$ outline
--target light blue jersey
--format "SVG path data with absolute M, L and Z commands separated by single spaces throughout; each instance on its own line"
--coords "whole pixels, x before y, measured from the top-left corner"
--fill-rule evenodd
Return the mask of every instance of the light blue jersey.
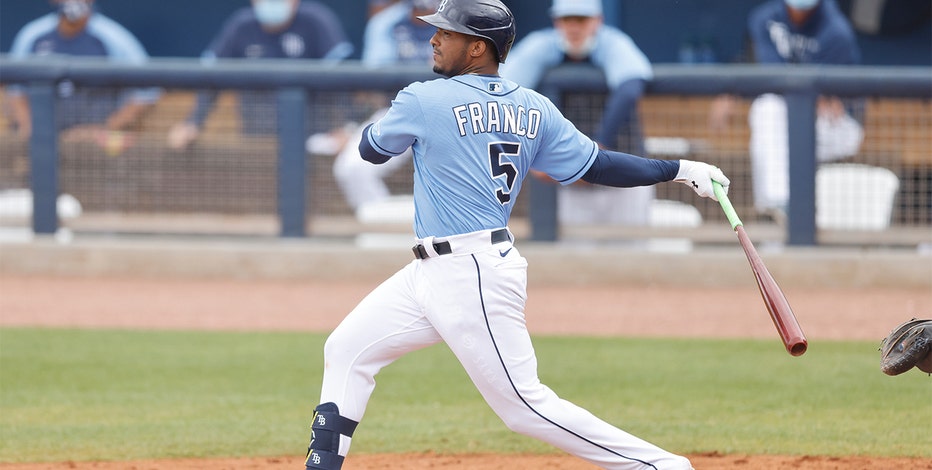
M 366 138 L 371 146 L 385 156 L 397 156 L 412 145 L 414 157 L 415 234 L 420 238 L 431 236 L 441 237 L 489 229 L 506 227 L 524 179 L 531 169 L 541 171 L 563 184 L 569 184 L 580 178 L 591 166 L 598 152 L 596 143 L 575 128 L 548 99 L 536 92 L 496 76 L 461 75 L 451 78 L 411 84 L 398 94 L 387 114 L 370 128 Z
M 596 34 L 592 50 L 588 59 L 595 66 L 603 70 L 609 87 L 614 88 L 627 80 L 636 79 L 649 80 L 653 78 L 653 72 L 649 60 L 627 34 L 616 28 L 604 24 Z M 530 33 L 527 37 L 515 45 L 510 53 L 507 61 L 500 70 L 501 75 L 527 87 L 536 87 L 548 69 L 563 63 L 565 59 L 565 47 L 560 34 L 554 27 Z
M 45 57 L 53 57 L 59 55 L 98 57 L 108 57 L 111 62 L 129 64 L 142 64 L 148 61 L 148 55 L 140 42 L 127 29 L 108 17 L 96 12 L 92 13 L 84 30 L 76 36 L 71 38 L 62 37 L 57 30 L 59 19 L 58 13 L 52 12 L 32 21 L 22 27 L 15 37 L 10 52 L 11 59 L 24 59 L 32 56 Z M 133 90 L 132 98 L 139 103 L 154 104 L 161 96 L 161 91 L 154 88 Z M 24 94 L 24 89 L 18 85 L 11 85 L 7 91 L 12 95 Z

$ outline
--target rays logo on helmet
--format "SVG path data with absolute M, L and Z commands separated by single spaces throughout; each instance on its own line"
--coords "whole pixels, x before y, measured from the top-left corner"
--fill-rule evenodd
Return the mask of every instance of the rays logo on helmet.
M 449 0 L 442 0 L 437 10 L 437 12 L 443 12 Z

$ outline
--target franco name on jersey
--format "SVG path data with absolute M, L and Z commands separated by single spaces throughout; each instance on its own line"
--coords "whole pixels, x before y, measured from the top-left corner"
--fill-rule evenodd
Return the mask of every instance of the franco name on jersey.
M 459 130 L 460 136 L 465 137 L 470 130 L 472 134 L 493 133 L 501 133 L 512 134 L 534 140 L 538 135 L 542 114 L 540 110 L 533 108 L 526 110 L 524 106 L 490 101 L 484 104 L 476 102 L 456 106 L 452 108 Z

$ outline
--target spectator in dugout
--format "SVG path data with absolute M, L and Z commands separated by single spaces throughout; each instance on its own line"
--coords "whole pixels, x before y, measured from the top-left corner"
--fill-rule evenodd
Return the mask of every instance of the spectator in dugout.
M 368 15 L 367 13 L 368 18 L 371 18 L 378 13 L 383 10 L 399 2 L 399 0 L 368 0 Z
M 768 0 L 751 11 L 748 17 L 747 26 L 751 55 L 758 64 L 857 65 L 861 60 L 861 52 L 852 27 L 834 0 Z M 751 130 L 750 151 L 752 169 L 754 204 L 759 213 L 781 224 L 785 223 L 789 194 L 789 163 L 787 107 L 783 96 L 770 93 L 755 97 L 749 110 L 748 121 Z M 856 155 L 863 141 L 864 98 L 842 98 L 830 96 L 820 96 L 817 103 L 816 130 L 816 155 L 818 162 L 823 163 L 846 159 Z M 725 130 L 734 107 L 735 97 L 724 95 L 717 98 L 711 110 L 710 123 L 713 130 Z
M 15 36 L 10 52 L 11 59 L 34 57 L 53 58 L 57 56 L 104 57 L 113 62 L 140 64 L 149 60 L 146 51 L 134 35 L 119 24 L 96 10 L 93 0 L 52 0 L 55 11 L 27 23 Z M 138 125 L 143 115 L 159 100 L 159 89 L 141 89 L 122 91 L 109 88 L 76 88 L 72 82 L 65 80 L 57 85 L 56 123 L 58 131 L 66 131 L 73 136 L 87 136 L 97 138 L 100 132 L 129 130 Z M 10 86 L 7 91 L 10 103 L 11 123 L 19 137 L 29 139 L 32 130 L 31 109 L 25 92 L 20 86 Z
M 340 61 L 351 55 L 353 50 L 339 19 L 333 11 L 319 2 L 295 0 L 252 0 L 252 5 L 238 10 L 231 15 L 203 55 L 205 62 L 217 59 L 318 59 L 330 61 Z M 277 124 L 274 92 L 264 91 L 244 91 L 239 93 L 242 132 L 247 135 L 275 134 Z M 170 129 L 168 139 L 170 147 L 177 150 L 185 149 L 199 137 L 202 128 L 217 98 L 217 91 L 199 92 L 194 110 L 185 121 L 177 124 Z M 315 118 L 320 113 L 309 113 L 309 117 Z
M 502 76 L 526 87 L 535 88 L 550 69 L 566 64 L 587 64 L 597 68 L 604 73 L 609 92 L 600 121 L 595 127 L 592 137 L 601 147 L 638 155 L 645 155 L 644 140 L 637 108 L 648 83 L 653 77 L 652 67 L 646 56 L 626 33 L 615 27 L 604 24 L 602 0 L 553 0 L 550 12 L 553 23 L 551 27 L 532 32 L 515 45 L 501 69 Z M 558 219 L 561 224 L 591 224 L 600 223 L 641 226 L 649 224 L 651 204 L 655 197 L 655 189 L 651 186 L 628 188 L 618 188 L 578 182 L 572 185 L 558 188 Z

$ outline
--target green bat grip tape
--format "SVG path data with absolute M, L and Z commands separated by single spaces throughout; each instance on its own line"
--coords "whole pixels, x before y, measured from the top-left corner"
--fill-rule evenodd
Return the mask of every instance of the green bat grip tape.
M 712 183 L 715 194 L 727 218 L 733 229 L 735 229 L 739 226 L 743 225 L 722 186 L 720 183 L 713 181 Z

